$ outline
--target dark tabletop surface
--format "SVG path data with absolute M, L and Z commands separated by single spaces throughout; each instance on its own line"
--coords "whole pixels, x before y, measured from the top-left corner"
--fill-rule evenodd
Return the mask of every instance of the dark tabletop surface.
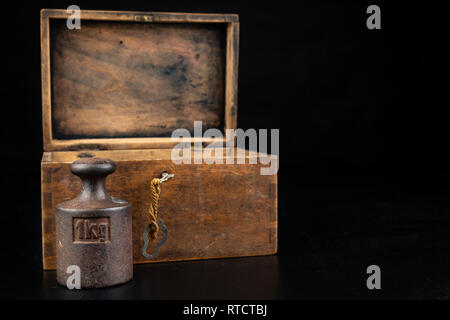
M 54 271 L 42 271 L 40 249 L 39 210 L 32 201 L 17 203 L 15 207 L 18 219 L 4 222 L 3 260 L 2 267 L 4 276 L 0 284 L 0 298 L 27 299 L 308 299 L 377 298 L 448 299 L 450 295 L 450 247 L 449 234 L 450 188 L 445 181 L 405 181 L 401 178 L 384 181 L 378 177 L 346 178 L 339 177 L 333 182 L 314 181 L 292 184 L 284 174 L 280 177 L 279 234 L 279 254 L 272 256 L 237 258 L 151 264 L 134 266 L 134 278 L 132 282 L 112 288 L 80 291 L 74 290 L 70 291 L 57 285 Z M 366 268 L 373 263 L 381 267 L 381 290 L 368 290 L 366 286 Z M 26 214 L 29 210 L 36 211 L 32 225 Z M 18 234 L 15 228 L 18 224 L 24 227 Z

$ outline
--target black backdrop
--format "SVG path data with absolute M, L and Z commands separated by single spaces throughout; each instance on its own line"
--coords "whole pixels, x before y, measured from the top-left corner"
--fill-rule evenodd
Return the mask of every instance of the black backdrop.
M 438 15 L 443 9 L 436 5 L 418 5 L 408 2 L 394 4 L 383 1 L 373 2 L 381 7 L 382 30 L 366 29 L 366 8 L 372 2 L 340 1 L 257 1 L 253 2 L 235 1 L 129 1 L 37 1 L 27 5 L 8 2 L 0 20 L 2 31 L 2 163 L 3 211 L 1 215 L 3 258 L 2 267 L 15 270 L 22 279 L 25 265 L 40 270 L 40 159 L 42 154 L 39 13 L 40 8 L 65 8 L 71 4 L 78 4 L 82 9 L 238 13 L 241 21 L 238 124 L 239 128 L 280 128 L 279 209 L 279 256 L 295 256 L 282 270 L 289 270 L 289 264 L 321 271 L 329 276 L 317 276 L 319 289 L 312 296 L 322 296 L 320 286 L 338 296 L 343 280 L 352 282 L 354 271 L 359 281 L 366 276 L 364 266 L 374 263 L 388 265 L 393 285 L 387 285 L 388 296 L 409 296 L 432 297 L 448 294 L 442 282 L 450 278 L 444 271 L 450 263 L 445 257 L 450 248 L 448 239 L 450 199 L 446 150 L 448 102 L 438 98 L 445 95 L 445 73 L 439 57 L 444 56 Z M 286 297 L 310 296 L 307 291 L 297 295 L 295 278 Z M 412 291 L 411 277 L 419 287 Z

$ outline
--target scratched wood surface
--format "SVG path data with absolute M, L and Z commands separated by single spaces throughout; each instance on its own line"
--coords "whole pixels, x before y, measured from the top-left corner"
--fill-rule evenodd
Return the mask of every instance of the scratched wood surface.
M 108 177 L 107 188 L 112 196 L 126 200 L 132 204 L 133 220 L 133 246 L 135 263 L 149 262 L 142 255 L 143 240 L 141 235 L 149 221 L 147 212 L 150 201 L 150 182 L 153 177 L 160 176 L 164 170 L 175 174 L 175 178 L 163 185 L 160 200 L 160 215 L 169 230 L 168 242 L 162 247 L 157 261 L 155 262 L 275 254 L 277 249 L 277 176 L 260 176 L 261 164 L 249 164 L 249 158 L 258 155 L 254 153 L 245 154 L 246 164 L 210 164 L 175 165 L 170 159 L 170 149 L 165 150 L 136 150 L 90 151 L 93 156 L 110 158 L 117 163 L 117 171 Z M 43 263 L 44 269 L 55 269 L 55 204 L 76 197 L 81 187 L 79 179 L 70 173 L 69 166 L 71 162 L 77 159 L 80 152 L 45 152 L 41 163 L 42 181 L 42 225 Z
M 67 29 L 65 20 L 52 20 L 50 24 L 51 35 L 52 87 L 52 107 L 53 137 L 57 139 L 124 137 L 169 137 L 175 128 L 185 128 L 193 132 L 194 120 L 202 120 L 205 128 L 216 128 L 223 129 L 224 109 L 224 82 L 226 31 L 225 25 L 211 24 L 165 24 L 131 23 L 104 21 L 84 21 L 80 30 Z

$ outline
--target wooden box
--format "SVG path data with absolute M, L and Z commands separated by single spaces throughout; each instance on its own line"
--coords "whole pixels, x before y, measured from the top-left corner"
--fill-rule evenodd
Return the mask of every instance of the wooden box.
M 42 241 L 44 269 L 55 269 L 55 204 L 77 196 L 81 186 L 80 181 L 69 170 L 70 163 L 82 156 L 93 156 L 110 158 L 116 162 L 118 170 L 107 179 L 107 187 L 112 196 L 126 200 L 132 204 L 133 220 L 133 246 L 135 263 L 274 254 L 277 249 L 277 175 L 260 175 L 261 161 L 251 165 L 250 158 L 262 156 L 251 151 L 239 156 L 236 149 L 230 149 L 232 155 L 224 153 L 223 158 L 234 157 L 234 164 L 174 164 L 171 160 L 171 148 L 181 140 L 171 139 L 172 130 L 185 127 L 192 134 L 194 121 L 202 120 L 203 129 L 218 128 L 224 132 L 224 141 L 231 139 L 225 135 L 225 129 L 236 129 L 239 21 L 237 15 L 136 12 L 81 11 L 80 29 L 68 29 L 66 22 L 70 15 L 64 10 L 42 9 L 41 15 L 42 98 L 44 152 L 41 164 L 42 192 Z M 148 209 L 151 200 L 150 181 L 165 171 L 175 174 L 175 178 L 162 186 L 159 217 L 163 220 L 170 233 L 156 260 L 148 261 L 142 254 L 143 243 L 142 234 L 149 222 Z M 211 139 L 200 137 L 187 139 L 191 143 L 207 144 Z M 237 164 L 237 157 L 245 158 L 245 164 Z

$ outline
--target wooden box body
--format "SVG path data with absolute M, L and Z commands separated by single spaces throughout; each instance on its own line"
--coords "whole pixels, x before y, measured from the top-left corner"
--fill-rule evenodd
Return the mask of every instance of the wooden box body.
M 202 129 L 216 128 L 224 132 L 223 142 L 229 140 L 225 133 L 225 129 L 236 129 L 237 111 L 237 83 L 239 24 L 237 15 L 136 12 L 81 11 L 81 29 L 67 29 L 66 22 L 71 15 L 64 10 L 42 9 L 41 15 L 42 100 L 44 152 L 41 164 L 42 192 L 42 221 L 43 269 L 55 269 L 55 204 L 75 197 L 81 188 L 80 182 L 69 170 L 70 163 L 84 155 L 110 158 L 116 162 L 118 170 L 107 179 L 107 187 L 112 196 L 126 200 L 132 204 L 133 220 L 133 246 L 135 263 L 274 254 L 277 249 L 277 176 L 260 175 L 261 164 L 250 164 L 250 158 L 260 156 L 254 152 L 240 155 L 234 150 L 235 164 L 187 164 L 175 165 L 171 160 L 171 148 L 181 141 L 208 143 L 211 139 L 200 137 L 174 139 L 170 137 L 175 128 L 184 128 L 194 136 L 194 121 L 202 120 Z M 142 254 L 144 229 L 149 222 L 150 180 L 165 171 L 175 173 L 175 178 L 163 186 L 160 201 L 160 217 L 167 226 L 169 235 L 156 260 L 147 261 Z M 237 157 L 245 157 L 245 164 L 237 164 Z
M 128 201 L 132 204 L 133 226 L 133 251 L 135 263 L 246 256 L 275 254 L 277 249 L 277 175 L 260 175 L 261 164 L 249 164 L 249 158 L 257 155 L 246 153 L 246 164 L 206 164 L 174 165 L 170 158 L 171 149 L 90 151 L 94 156 L 110 158 L 117 163 L 116 172 L 107 178 L 107 188 L 112 196 Z M 80 152 L 45 152 L 42 161 L 42 220 L 44 269 L 55 269 L 55 204 L 77 196 L 81 186 L 80 179 L 70 173 L 69 164 L 77 159 Z M 164 170 L 175 174 L 175 178 L 162 187 L 159 207 L 160 211 L 159 217 L 163 220 L 168 230 L 168 239 L 161 249 L 156 260 L 149 261 L 142 254 L 143 242 L 142 235 L 149 222 L 148 209 L 151 200 L 150 185 L 151 178 L 160 175 Z

